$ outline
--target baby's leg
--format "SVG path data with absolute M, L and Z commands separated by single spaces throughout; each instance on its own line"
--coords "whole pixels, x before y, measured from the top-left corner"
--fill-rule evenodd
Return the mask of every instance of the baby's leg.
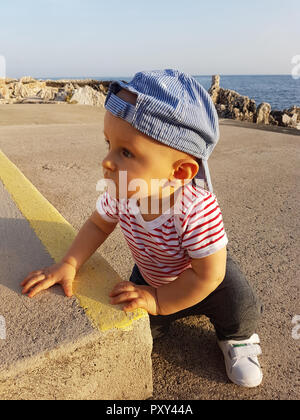
M 219 287 L 200 303 L 184 310 L 171 315 L 163 316 L 150 316 L 151 327 L 153 334 L 153 338 L 157 338 L 167 331 L 167 329 L 171 322 L 188 316 L 201 315 L 206 315 L 215 327 L 216 333 L 219 340 L 242 340 L 247 339 L 253 335 L 256 331 L 257 323 L 262 312 L 262 307 L 250 285 L 236 263 L 227 252 L 227 264 L 225 278 Z M 130 280 L 135 283 L 143 285 L 147 284 L 141 275 L 137 266 L 135 264 Z
M 229 254 L 227 254 L 227 261 L 226 274 L 224 279 L 220 286 L 204 300 L 198 304 L 197 310 L 208 317 L 214 326 L 219 340 L 245 340 L 251 337 L 256 332 L 257 324 L 262 312 L 262 306 L 241 270 Z

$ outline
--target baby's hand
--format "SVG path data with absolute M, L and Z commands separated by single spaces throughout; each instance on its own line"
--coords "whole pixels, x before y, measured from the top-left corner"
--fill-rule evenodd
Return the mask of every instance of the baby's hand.
M 153 315 L 159 315 L 159 307 L 155 288 L 148 286 L 138 286 L 131 282 L 119 282 L 114 288 L 110 294 L 110 303 L 114 305 L 117 304 L 126 303 L 122 309 L 126 312 L 130 312 L 136 309 L 140 308 L 144 309 L 149 313 Z
M 22 294 L 28 293 L 28 297 L 32 298 L 38 293 L 42 291 L 47 289 L 55 284 L 59 284 L 62 286 L 66 296 L 71 297 L 72 295 L 72 284 L 76 275 L 76 269 L 71 265 L 67 263 L 62 262 L 52 266 L 39 270 L 31 272 L 21 283 L 22 288 L 23 286 Z

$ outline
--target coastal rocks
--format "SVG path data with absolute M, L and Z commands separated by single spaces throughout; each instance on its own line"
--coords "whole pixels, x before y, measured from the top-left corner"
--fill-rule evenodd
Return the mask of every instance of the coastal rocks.
M 50 87 L 65 89 L 67 85 L 72 85 L 75 87 L 80 87 L 89 86 L 96 90 L 98 90 L 106 94 L 108 90 L 109 86 L 111 82 L 109 81 L 99 81 L 91 79 L 85 79 L 79 80 L 81 79 L 75 80 L 76 79 L 68 80 L 62 79 L 60 80 L 45 80 L 46 85 Z
M 99 81 L 91 79 L 67 80 L 37 80 L 28 75 L 19 79 L 0 79 L 0 104 L 23 104 L 28 103 L 51 104 L 73 104 L 103 107 L 111 81 Z M 272 110 L 270 104 L 263 102 L 257 106 L 254 100 L 246 96 L 241 95 L 236 91 L 220 87 L 220 75 L 213 75 L 210 89 L 208 90 L 220 118 L 232 119 L 240 121 L 245 121 L 257 124 L 279 126 L 292 128 L 300 130 L 300 107 L 294 106 L 288 109 L 281 110 Z
M 24 76 L 26 77 L 22 77 L 20 80 L 20 83 L 25 84 L 29 83 L 33 83 L 35 82 L 35 78 L 34 80 L 31 76 Z
M 55 95 L 51 89 L 47 88 L 44 82 L 30 81 L 24 83 L 20 82 L 14 84 L 12 88 L 12 96 L 20 100 L 28 98 L 37 97 L 43 100 L 53 100 Z
M 220 75 L 216 75 L 212 77 L 212 83 L 208 92 L 210 95 L 220 118 L 228 118 L 241 121 L 246 121 L 258 124 L 271 125 L 275 125 L 285 127 L 295 128 L 300 130 L 300 108 L 295 106 L 282 111 L 275 110 L 271 111 L 271 105 L 267 103 L 262 103 L 257 106 L 254 100 L 246 96 L 243 96 L 232 90 L 220 88 Z
M 0 102 L 2 98 L 3 101 L 9 100 L 10 96 L 10 93 L 8 88 L 7 85 L 0 80 Z
M 0 79 L 0 104 L 40 103 L 55 104 L 64 103 L 89 105 L 94 106 L 104 106 L 105 96 L 110 82 L 102 82 L 91 80 L 68 80 L 50 81 L 36 80 L 29 76 L 25 76 L 19 80 L 13 79 Z
M 282 111 L 275 110 L 270 112 L 270 119 L 272 119 L 272 124 L 280 126 L 289 127 L 293 128 L 300 129 L 300 107 L 293 106 L 292 108 L 286 109 Z
M 212 77 L 212 83 L 210 88 L 208 92 L 210 95 L 214 103 L 214 104 L 218 104 L 219 93 L 220 89 L 220 77 L 219 75 L 215 75 L 213 76 Z M 222 109 L 225 109 L 225 105 L 224 108 Z
M 270 121 L 270 119 L 271 105 L 267 103 L 262 103 L 258 106 L 256 114 L 254 118 L 254 122 L 258 124 L 264 124 L 269 125 Z
M 55 94 L 56 92 L 46 86 L 45 82 L 35 80 L 30 77 L 24 77 L 19 80 L 9 79 L 2 80 L 0 83 L 0 104 L 24 103 L 27 101 L 35 101 L 35 103 L 43 103 L 48 102 L 54 100 Z
M 99 106 L 103 107 L 104 106 L 105 98 L 103 94 L 99 92 L 98 92 L 91 87 L 90 86 L 86 86 L 84 87 L 80 87 L 74 91 L 74 93 L 70 100 L 70 103 L 73 103 L 81 105 Z
M 227 90 L 220 87 L 220 76 L 217 75 L 212 77 L 212 83 L 211 87 L 208 92 L 210 95 L 215 105 L 218 112 L 219 117 L 223 118 L 227 118 L 236 119 L 236 120 L 253 122 L 256 111 L 256 106 L 255 101 L 232 90 Z

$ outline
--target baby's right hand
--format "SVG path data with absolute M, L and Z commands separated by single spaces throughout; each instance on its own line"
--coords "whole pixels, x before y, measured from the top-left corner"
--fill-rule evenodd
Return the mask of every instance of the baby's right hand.
M 43 269 L 31 272 L 21 283 L 22 288 L 22 294 L 28 293 L 28 297 L 32 298 L 38 293 L 42 291 L 47 289 L 55 284 L 59 284 L 62 286 L 66 296 L 71 297 L 73 293 L 72 292 L 72 284 L 75 278 L 76 274 L 76 270 L 70 263 L 61 262 L 52 266 L 43 268 Z

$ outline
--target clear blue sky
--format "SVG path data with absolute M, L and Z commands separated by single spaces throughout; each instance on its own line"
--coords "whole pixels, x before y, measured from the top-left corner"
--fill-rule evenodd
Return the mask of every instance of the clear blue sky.
M 0 55 L 6 56 L 7 77 L 19 77 L 23 75 L 30 75 L 34 77 L 77 76 L 131 76 L 138 71 L 168 68 L 176 68 L 194 75 L 229 74 L 291 74 L 292 57 L 300 54 L 300 0 L 292 0 L 151 0 L 1 0 L 0 17 Z

